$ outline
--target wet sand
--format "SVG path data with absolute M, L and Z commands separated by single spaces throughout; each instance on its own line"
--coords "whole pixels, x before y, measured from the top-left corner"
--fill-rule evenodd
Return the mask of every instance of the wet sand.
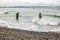
M 41 32 L 29 31 L 17 29 L 5 28 L 0 27 L 0 40 L 60 40 L 60 33 L 54 32 Z

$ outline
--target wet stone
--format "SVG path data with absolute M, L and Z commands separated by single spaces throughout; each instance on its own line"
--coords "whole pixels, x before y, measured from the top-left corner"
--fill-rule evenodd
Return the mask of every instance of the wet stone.
M 60 40 L 60 32 L 59 34 L 58 33 L 52 32 L 35 32 L 22 30 L 12 29 L 4 28 L 0 28 L 0 40 Z M 57 33 L 58 35 L 58 36 L 57 37 Z

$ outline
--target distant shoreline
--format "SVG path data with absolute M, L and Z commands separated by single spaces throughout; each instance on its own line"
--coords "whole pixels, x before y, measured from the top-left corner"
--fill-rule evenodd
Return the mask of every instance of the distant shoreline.
M 60 8 L 60 6 L 0 6 L 0 8 Z

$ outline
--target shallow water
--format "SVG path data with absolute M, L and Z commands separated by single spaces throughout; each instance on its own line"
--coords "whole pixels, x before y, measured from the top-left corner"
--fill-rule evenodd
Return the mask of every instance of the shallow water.
M 60 18 L 58 17 L 56 17 L 59 16 L 60 16 L 60 10 L 54 9 L 42 9 L 38 8 L 40 9 L 36 8 L 37 9 L 33 8 L 0 8 L 0 17 L 1 21 L 0 24 L 3 25 L 7 26 L 9 28 L 13 28 L 26 30 L 35 31 L 58 31 L 60 27 L 59 24 L 60 26 Z M 39 12 L 43 13 L 42 14 L 42 17 L 40 21 L 38 17 Z M 19 20 L 16 20 L 16 12 L 19 12 Z M 3 13 L 5 12 L 8 12 L 8 14 Z M 58 15 L 56 16 L 54 16 L 54 15 Z M 51 15 L 52 15 L 53 15 L 52 17 Z M 58 27 L 58 28 L 57 29 L 57 27 Z

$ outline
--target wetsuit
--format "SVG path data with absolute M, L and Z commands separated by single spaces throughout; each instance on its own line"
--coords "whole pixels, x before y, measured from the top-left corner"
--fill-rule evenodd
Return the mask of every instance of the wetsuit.
M 41 13 L 39 13 L 39 19 L 41 19 L 42 15 L 41 17 Z
M 16 16 L 16 20 L 20 19 L 19 18 L 19 13 L 17 13 Z

